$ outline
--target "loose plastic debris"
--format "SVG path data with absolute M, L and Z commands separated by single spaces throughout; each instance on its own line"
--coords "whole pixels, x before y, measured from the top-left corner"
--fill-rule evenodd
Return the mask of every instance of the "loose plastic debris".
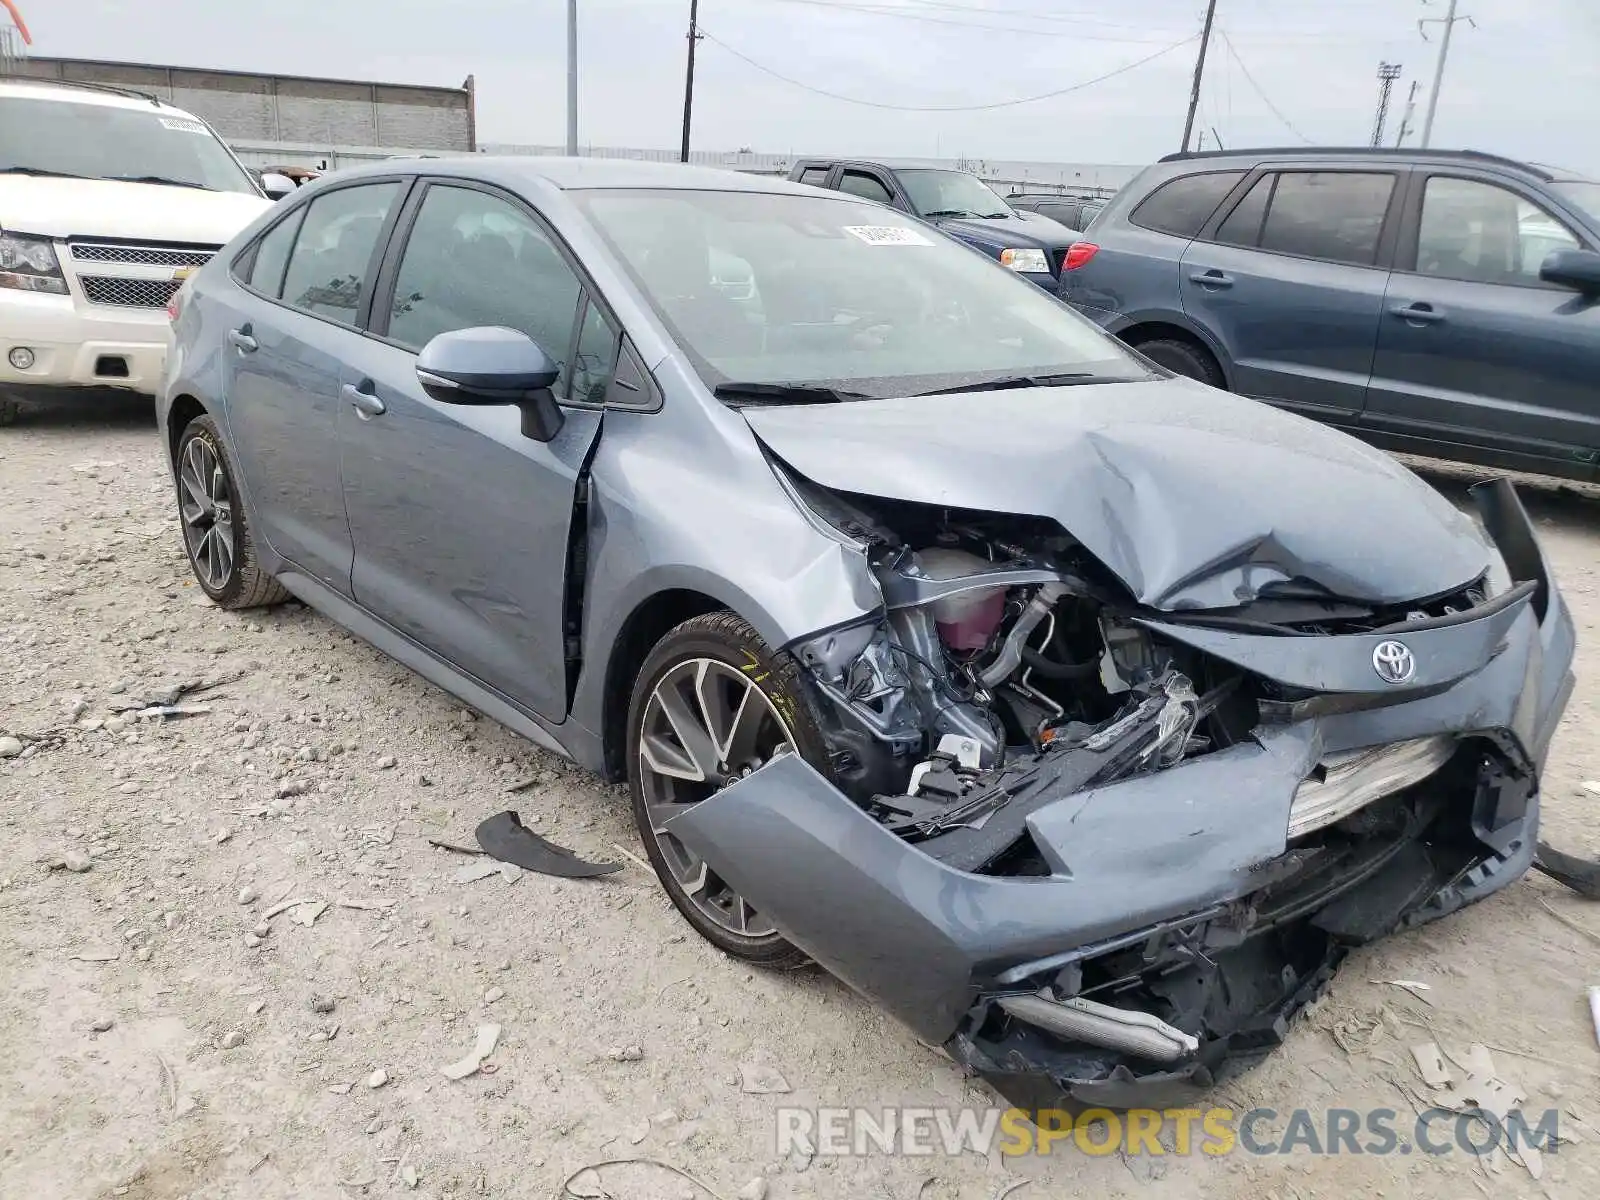
M 548 841 L 525 827 L 516 811 L 503 811 L 480 823 L 475 832 L 476 839 L 485 852 L 493 858 L 537 873 L 572 879 L 596 877 L 622 870 L 622 864 L 613 862 L 593 863 L 580 859 L 571 851 Z
M 501 1026 L 493 1024 L 478 1026 L 476 1042 L 471 1053 L 462 1059 L 442 1067 L 441 1072 L 447 1079 L 460 1080 L 478 1072 L 486 1060 L 493 1052 L 500 1036 Z

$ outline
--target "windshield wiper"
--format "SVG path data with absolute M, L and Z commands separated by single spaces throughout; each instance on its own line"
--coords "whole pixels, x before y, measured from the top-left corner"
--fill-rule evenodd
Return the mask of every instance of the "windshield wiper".
M 158 184 L 183 187 L 209 191 L 214 189 L 197 182 L 156 175 L 142 175 L 138 176 L 111 176 L 103 177 L 110 181 Z
M 944 210 L 931 210 L 920 214 L 925 218 L 941 218 L 945 217 L 966 218 L 976 217 L 980 215 L 967 210 L 948 209 Z
M 716 385 L 712 392 L 717 398 L 739 403 L 752 404 L 768 403 L 781 404 L 838 403 L 871 399 L 867 394 L 817 385 L 786 383 L 744 382 L 733 381 Z
M 1120 377 L 1102 376 L 1089 372 L 1007 376 L 923 392 L 914 395 L 925 396 L 1032 387 L 1054 387 L 1118 381 Z
M 91 177 L 69 172 L 18 165 L 0 167 L 0 174 L 15 174 L 35 176 L 78 179 L 86 179 Z

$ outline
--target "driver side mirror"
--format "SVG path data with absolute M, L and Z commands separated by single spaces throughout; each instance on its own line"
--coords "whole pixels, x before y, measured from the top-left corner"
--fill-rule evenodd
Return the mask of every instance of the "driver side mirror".
M 294 181 L 287 176 L 276 172 L 263 172 L 260 177 L 260 182 L 265 193 L 272 200 L 280 200 L 294 193 L 296 189 Z
M 516 405 L 521 410 L 523 435 L 542 442 L 550 442 L 560 430 L 564 416 L 551 391 L 560 376 L 560 368 L 533 339 L 519 331 L 503 327 L 478 327 L 441 333 L 428 342 L 417 358 L 416 375 L 425 393 L 439 403 L 470 405 Z
M 1542 263 L 1539 275 L 1541 280 L 1573 289 L 1589 296 L 1600 295 L 1600 253 L 1577 249 L 1564 249 L 1551 252 Z

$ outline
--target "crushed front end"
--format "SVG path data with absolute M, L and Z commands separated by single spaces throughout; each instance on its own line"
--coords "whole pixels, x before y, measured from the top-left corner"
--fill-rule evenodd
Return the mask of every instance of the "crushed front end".
M 1073 1101 L 1110 1106 L 1181 1103 L 1261 1057 L 1285 1037 L 1288 1021 L 1321 991 L 1351 947 L 1452 912 L 1521 877 L 1535 852 L 1540 767 L 1572 686 L 1573 628 L 1514 490 L 1500 482 L 1475 489 L 1490 569 L 1447 593 L 1402 604 L 1358 603 L 1310 589 L 1272 588 L 1231 609 L 1158 611 L 1137 602 L 1050 522 L 981 517 L 809 491 L 803 501 L 867 551 L 885 600 L 881 613 L 789 647 L 809 675 L 832 754 L 824 765 L 785 754 L 672 820 L 672 833 L 816 960 L 1027 1109 Z

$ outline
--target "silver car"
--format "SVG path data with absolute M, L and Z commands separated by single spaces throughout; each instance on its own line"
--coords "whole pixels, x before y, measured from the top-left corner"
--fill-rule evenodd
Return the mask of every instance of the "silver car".
M 378 164 L 310 184 L 260 220 L 181 289 L 160 420 L 170 451 L 186 547 L 200 587 L 227 609 L 300 598 L 486 714 L 630 789 L 639 835 L 682 916 L 727 954 L 779 967 L 817 960 L 1023 1104 L 1068 1094 L 1103 1104 L 1175 1103 L 1266 1052 L 1355 944 L 1446 914 L 1519 878 L 1534 855 L 1540 768 L 1572 685 L 1573 627 L 1514 491 L 1502 482 L 1477 489 L 1478 517 L 1463 514 L 1381 452 L 1295 416 L 1168 375 L 1033 285 L 912 217 L 833 191 L 685 167 L 616 162 L 479 158 Z M 730 294 L 729 262 L 751 288 Z

